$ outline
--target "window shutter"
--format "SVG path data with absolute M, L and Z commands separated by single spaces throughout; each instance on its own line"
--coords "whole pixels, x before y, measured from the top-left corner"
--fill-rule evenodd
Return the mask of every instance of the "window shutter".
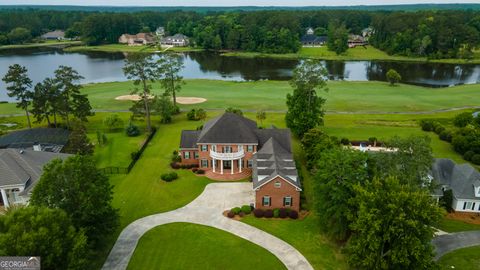
M 290 206 L 293 206 L 293 197 L 290 197 Z
M 271 203 L 272 197 L 269 197 L 269 206 L 271 206 Z
M 286 197 L 284 197 L 283 200 L 283 206 L 287 205 L 286 204 Z

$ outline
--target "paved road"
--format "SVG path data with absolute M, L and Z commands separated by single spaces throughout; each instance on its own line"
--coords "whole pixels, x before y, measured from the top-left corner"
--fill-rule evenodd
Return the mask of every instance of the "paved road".
M 434 245 L 436 252 L 435 260 L 437 260 L 445 254 L 452 251 L 462 248 L 480 245 L 480 231 L 467 231 L 469 232 L 448 233 L 450 234 L 441 235 L 436 237 L 432 240 L 432 244 Z
M 254 199 L 251 183 L 213 183 L 207 185 L 203 193 L 188 205 L 173 211 L 149 216 L 136 220 L 127 226 L 121 233 L 102 268 L 104 270 L 121 270 L 126 269 L 137 244 L 140 238 L 149 230 L 160 225 L 177 222 L 186 222 L 210 226 L 216 228 L 226 231 L 252 242 L 268 250 L 283 262 L 288 269 L 309 270 L 313 268 L 303 255 L 289 244 L 278 238 L 247 224 L 224 217 L 221 213 L 226 209 L 252 203 Z

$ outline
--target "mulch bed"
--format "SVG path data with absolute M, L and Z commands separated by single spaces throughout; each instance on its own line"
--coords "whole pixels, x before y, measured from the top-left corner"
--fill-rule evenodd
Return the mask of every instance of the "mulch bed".
M 449 219 L 461 221 L 468 223 L 480 225 L 480 213 L 473 213 L 455 212 L 451 212 L 453 213 L 448 213 L 446 216 L 447 219 Z
M 297 219 L 295 220 L 302 220 L 308 216 L 310 212 L 306 210 L 301 210 Z M 283 218 L 276 218 L 274 217 L 270 218 L 262 217 L 258 219 L 276 220 L 294 220 L 290 218 L 289 217 Z M 242 220 L 243 217 L 238 216 L 240 215 L 235 215 L 232 219 L 239 221 Z M 228 218 L 227 213 L 228 215 L 229 210 L 225 210 L 222 214 L 226 217 Z M 246 215 L 244 216 L 249 216 L 249 215 L 254 216 L 252 210 L 252 213 L 248 215 Z

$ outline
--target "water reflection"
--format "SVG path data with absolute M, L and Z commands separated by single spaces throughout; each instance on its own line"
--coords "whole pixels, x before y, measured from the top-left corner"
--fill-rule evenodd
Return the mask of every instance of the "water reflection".
M 480 82 L 480 65 L 461 64 L 463 65 L 428 63 L 370 61 L 323 61 L 331 80 L 365 81 L 370 80 L 384 81 L 386 72 L 391 68 L 397 70 L 402 76 L 402 82 L 412 84 L 424 85 L 433 87 L 476 83 Z M 81 83 L 117 81 L 125 81 L 122 69 L 124 63 L 125 53 L 88 52 L 84 53 L 69 53 L 59 49 L 45 48 L 33 49 L 12 50 L 0 52 L 0 76 L 6 73 L 8 66 L 16 63 L 26 66 L 29 70 L 29 75 L 35 83 L 40 81 L 49 76 L 53 76 L 53 71 L 60 65 L 68 65 L 79 71 L 85 78 Z M 218 54 L 206 52 L 182 53 L 185 68 L 182 72 L 183 76 L 188 79 L 198 78 L 228 80 L 287 80 L 291 78 L 292 70 L 300 61 L 293 60 L 262 58 L 247 58 L 223 57 Z M 0 100 L 7 100 L 4 83 L 0 81 Z

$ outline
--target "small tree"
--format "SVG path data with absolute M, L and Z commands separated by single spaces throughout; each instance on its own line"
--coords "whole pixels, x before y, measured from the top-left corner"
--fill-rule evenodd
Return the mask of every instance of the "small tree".
M 91 265 L 89 265 L 89 253 L 87 239 L 82 230 L 76 230 L 67 214 L 62 209 L 51 209 L 44 207 L 34 207 L 30 206 L 10 211 L 5 215 L 0 215 L 0 256 L 27 256 L 32 255 L 41 256 L 42 268 L 63 270 L 64 269 L 78 270 L 85 269 L 91 269 Z
M 17 101 L 16 107 L 24 110 L 26 114 L 27 119 L 28 127 L 31 128 L 31 124 L 30 120 L 28 107 L 31 103 L 33 97 L 33 93 L 30 89 L 32 86 L 32 81 L 28 76 L 26 67 L 22 66 L 15 64 L 10 66 L 6 74 L 2 79 L 7 85 L 7 93 L 9 97 L 14 97 Z
M 118 225 L 118 212 L 111 206 L 112 196 L 112 186 L 110 185 L 108 177 L 101 173 L 96 167 L 94 157 L 76 155 L 63 161 L 59 159 L 53 160 L 44 167 L 42 175 L 37 185 L 33 191 L 30 202 L 33 206 L 45 206 L 51 208 L 63 209 L 71 218 L 76 229 L 84 229 L 89 241 L 94 244 L 98 244 L 103 237 L 114 231 Z
M 135 137 L 139 135 L 140 135 L 140 129 L 130 121 L 128 126 L 126 127 L 125 131 L 127 135 L 127 136 L 131 137 Z
M 165 89 L 165 93 L 173 97 L 173 102 L 174 108 L 177 108 L 176 97 L 176 93 L 180 91 L 182 86 L 186 83 L 183 81 L 183 77 L 179 75 L 180 71 L 184 68 L 183 63 L 180 57 L 175 55 L 169 54 L 163 54 L 157 62 L 161 85 Z
M 88 155 L 93 155 L 94 147 L 91 143 L 89 138 L 87 136 L 87 131 L 85 126 L 82 122 L 78 120 L 74 120 L 72 123 L 72 129 L 70 133 L 68 142 L 65 148 L 65 152 L 73 154 Z
M 40 82 L 35 85 L 32 105 L 33 109 L 31 111 L 35 118 L 37 123 L 40 123 L 46 119 L 49 126 L 51 125 L 51 121 L 50 117 L 53 116 L 54 126 L 57 127 L 57 114 L 59 102 L 59 90 L 55 80 L 47 77 L 44 81 Z
M 395 83 L 398 83 L 402 79 L 400 74 L 395 70 L 393 69 L 389 69 L 387 73 L 386 72 L 386 77 L 388 81 L 389 81 L 391 86 L 395 85 Z
M 111 114 L 104 119 L 103 123 L 106 128 L 110 131 L 123 128 L 124 124 L 122 119 L 120 118 L 118 114 Z
M 203 108 L 202 110 L 201 108 L 196 111 L 196 116 L 198 120 L 203 121 L 207 118 L 207 113 Z
M 260 120 L 260 124 L 263 125 L 263 120 L 267 119 L 266 118 L 266 112 L 263 110 L 259 110 L 258 112 L 257 110 L 256 118 L 259 122 Z
M 337 21 L 333 21 L 333 22 L 329 24 L 328 31 L 328 39 L 327 44 L 328 48 L 330 51 L 334 51 L 337 55 L 341 54 L 347 51 L 348 47 L 348 30 L 345 26 L 345 25 Z
M 287 125 L 297 137 L 302 137 L 305 132 L 319 125 L 323 125 L 323 117 L 324 113 L 323 106 L 326 100 L 318 96 L 316 92 L 323 91 L 328 91 L 326 84 L 327 71 L 319 61 L 310 59 L 304 61 L 294 69 L 293 76 L 290 83 L 293 89 L 293 94 L 287 94 L 287 107 L 288 109 L 285 118 Z
M 454 125 L 461 128 L 473 123 L 474 121 L 473 115 L 469 112 L 465 112 L 455 116 L 455 117 L 453 120 Z
M 161 116 L 161 123 L 171 123 L 172 121 L 172 117 L 175 112 L 175 107 L 171 100 L 170 96 L 166 94 L 164 94 L 159 97 L 157 95 L 154 99 L 152 106 L 154 111 Z

